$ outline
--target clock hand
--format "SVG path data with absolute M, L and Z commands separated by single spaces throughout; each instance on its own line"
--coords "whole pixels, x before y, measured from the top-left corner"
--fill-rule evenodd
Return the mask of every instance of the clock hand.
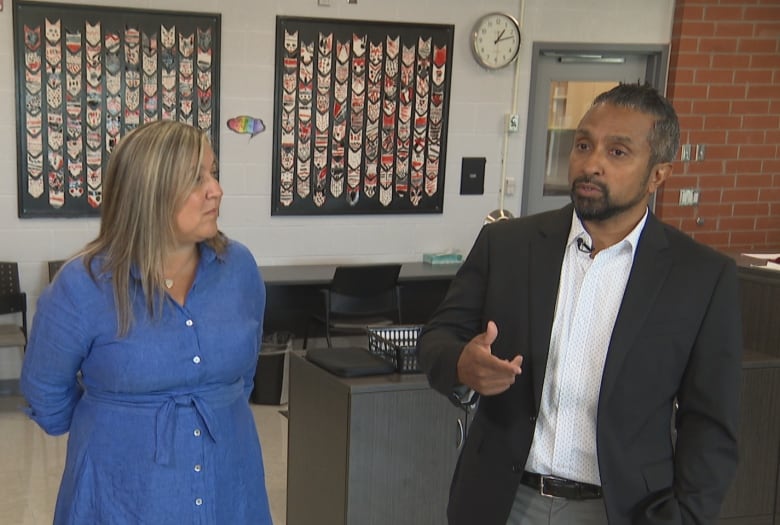
M 511 36 L 512 35 L 497 39 L 494 43 L 496 43 L 496 44 L 501 41 L 511 39 L 513 40 L 514 38 L 515 37 Z
M 504 34 L 506 30 L 504 28 L 498 35 L 496 41 L 495 39 L 494 44 L 496 44 L 503 39 L 501 38 Z

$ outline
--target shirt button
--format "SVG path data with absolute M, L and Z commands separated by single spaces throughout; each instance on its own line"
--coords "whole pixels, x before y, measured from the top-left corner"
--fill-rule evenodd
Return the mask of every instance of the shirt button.
M 193 326 L 193 321 L 191 319 L 187 319 L 185 323 L 187 327 L 189 327 Z
M 203 502 L 202 498 L 196 498 L 195 501 L 196 506 L 201 506 Z
M 201 430 L 199 429 L 195 429 L 193 433 L 194 436 L 196 437 L 200 437 L 201 433 Z
M 194 467 L 194 471 L 196 472 L 200 472 L 201 470 L 201 466 L 200 464 L 196 464 Z
M 194 364 L 199 364 L 201 362 L 201 358 L 199 356 L 195 356 L 192 361 L 193 361 Z

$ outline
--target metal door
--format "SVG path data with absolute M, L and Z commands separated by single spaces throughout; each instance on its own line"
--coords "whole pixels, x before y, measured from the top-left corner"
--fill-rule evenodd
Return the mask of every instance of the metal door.
M 523 216 L 558 208 L 570 202 L 568 179 L 568 159 L 576 127 L 595 96 L 621 82 L 648 82 L 663 92 L 668 54 L 667 47 L 600 45 L 579 46 L 568 44 L 537 44 L 534 47 L 526 145 L 525 170 L 521 208 Z

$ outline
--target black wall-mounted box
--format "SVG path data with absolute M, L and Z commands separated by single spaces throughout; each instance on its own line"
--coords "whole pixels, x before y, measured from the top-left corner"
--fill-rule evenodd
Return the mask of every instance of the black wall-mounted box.
M 461 179 L 460 194 L 465 195 L 469 194 L 478 195 L 484 194 L 484 182 L 486 157 L 462 157 Z

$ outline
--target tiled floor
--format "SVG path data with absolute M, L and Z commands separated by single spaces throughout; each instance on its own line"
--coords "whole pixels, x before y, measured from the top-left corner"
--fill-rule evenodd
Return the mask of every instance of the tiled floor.
M 60 478 L 64 464 L 67 436 L 52 437 L 47 435 L 22 413 L 19 408 L 23 403 L 22 397 L 2 396 L 0 400 L 0 525 L 46 525 L 52 523 L 52 515 Z M 286 493 L 287 419 L 278 412 L 287 406 L 259 405 L 252 404 L 252 408 L 262 445 L 266 471 L 266 479 L 274 525 L 285 525 Z

